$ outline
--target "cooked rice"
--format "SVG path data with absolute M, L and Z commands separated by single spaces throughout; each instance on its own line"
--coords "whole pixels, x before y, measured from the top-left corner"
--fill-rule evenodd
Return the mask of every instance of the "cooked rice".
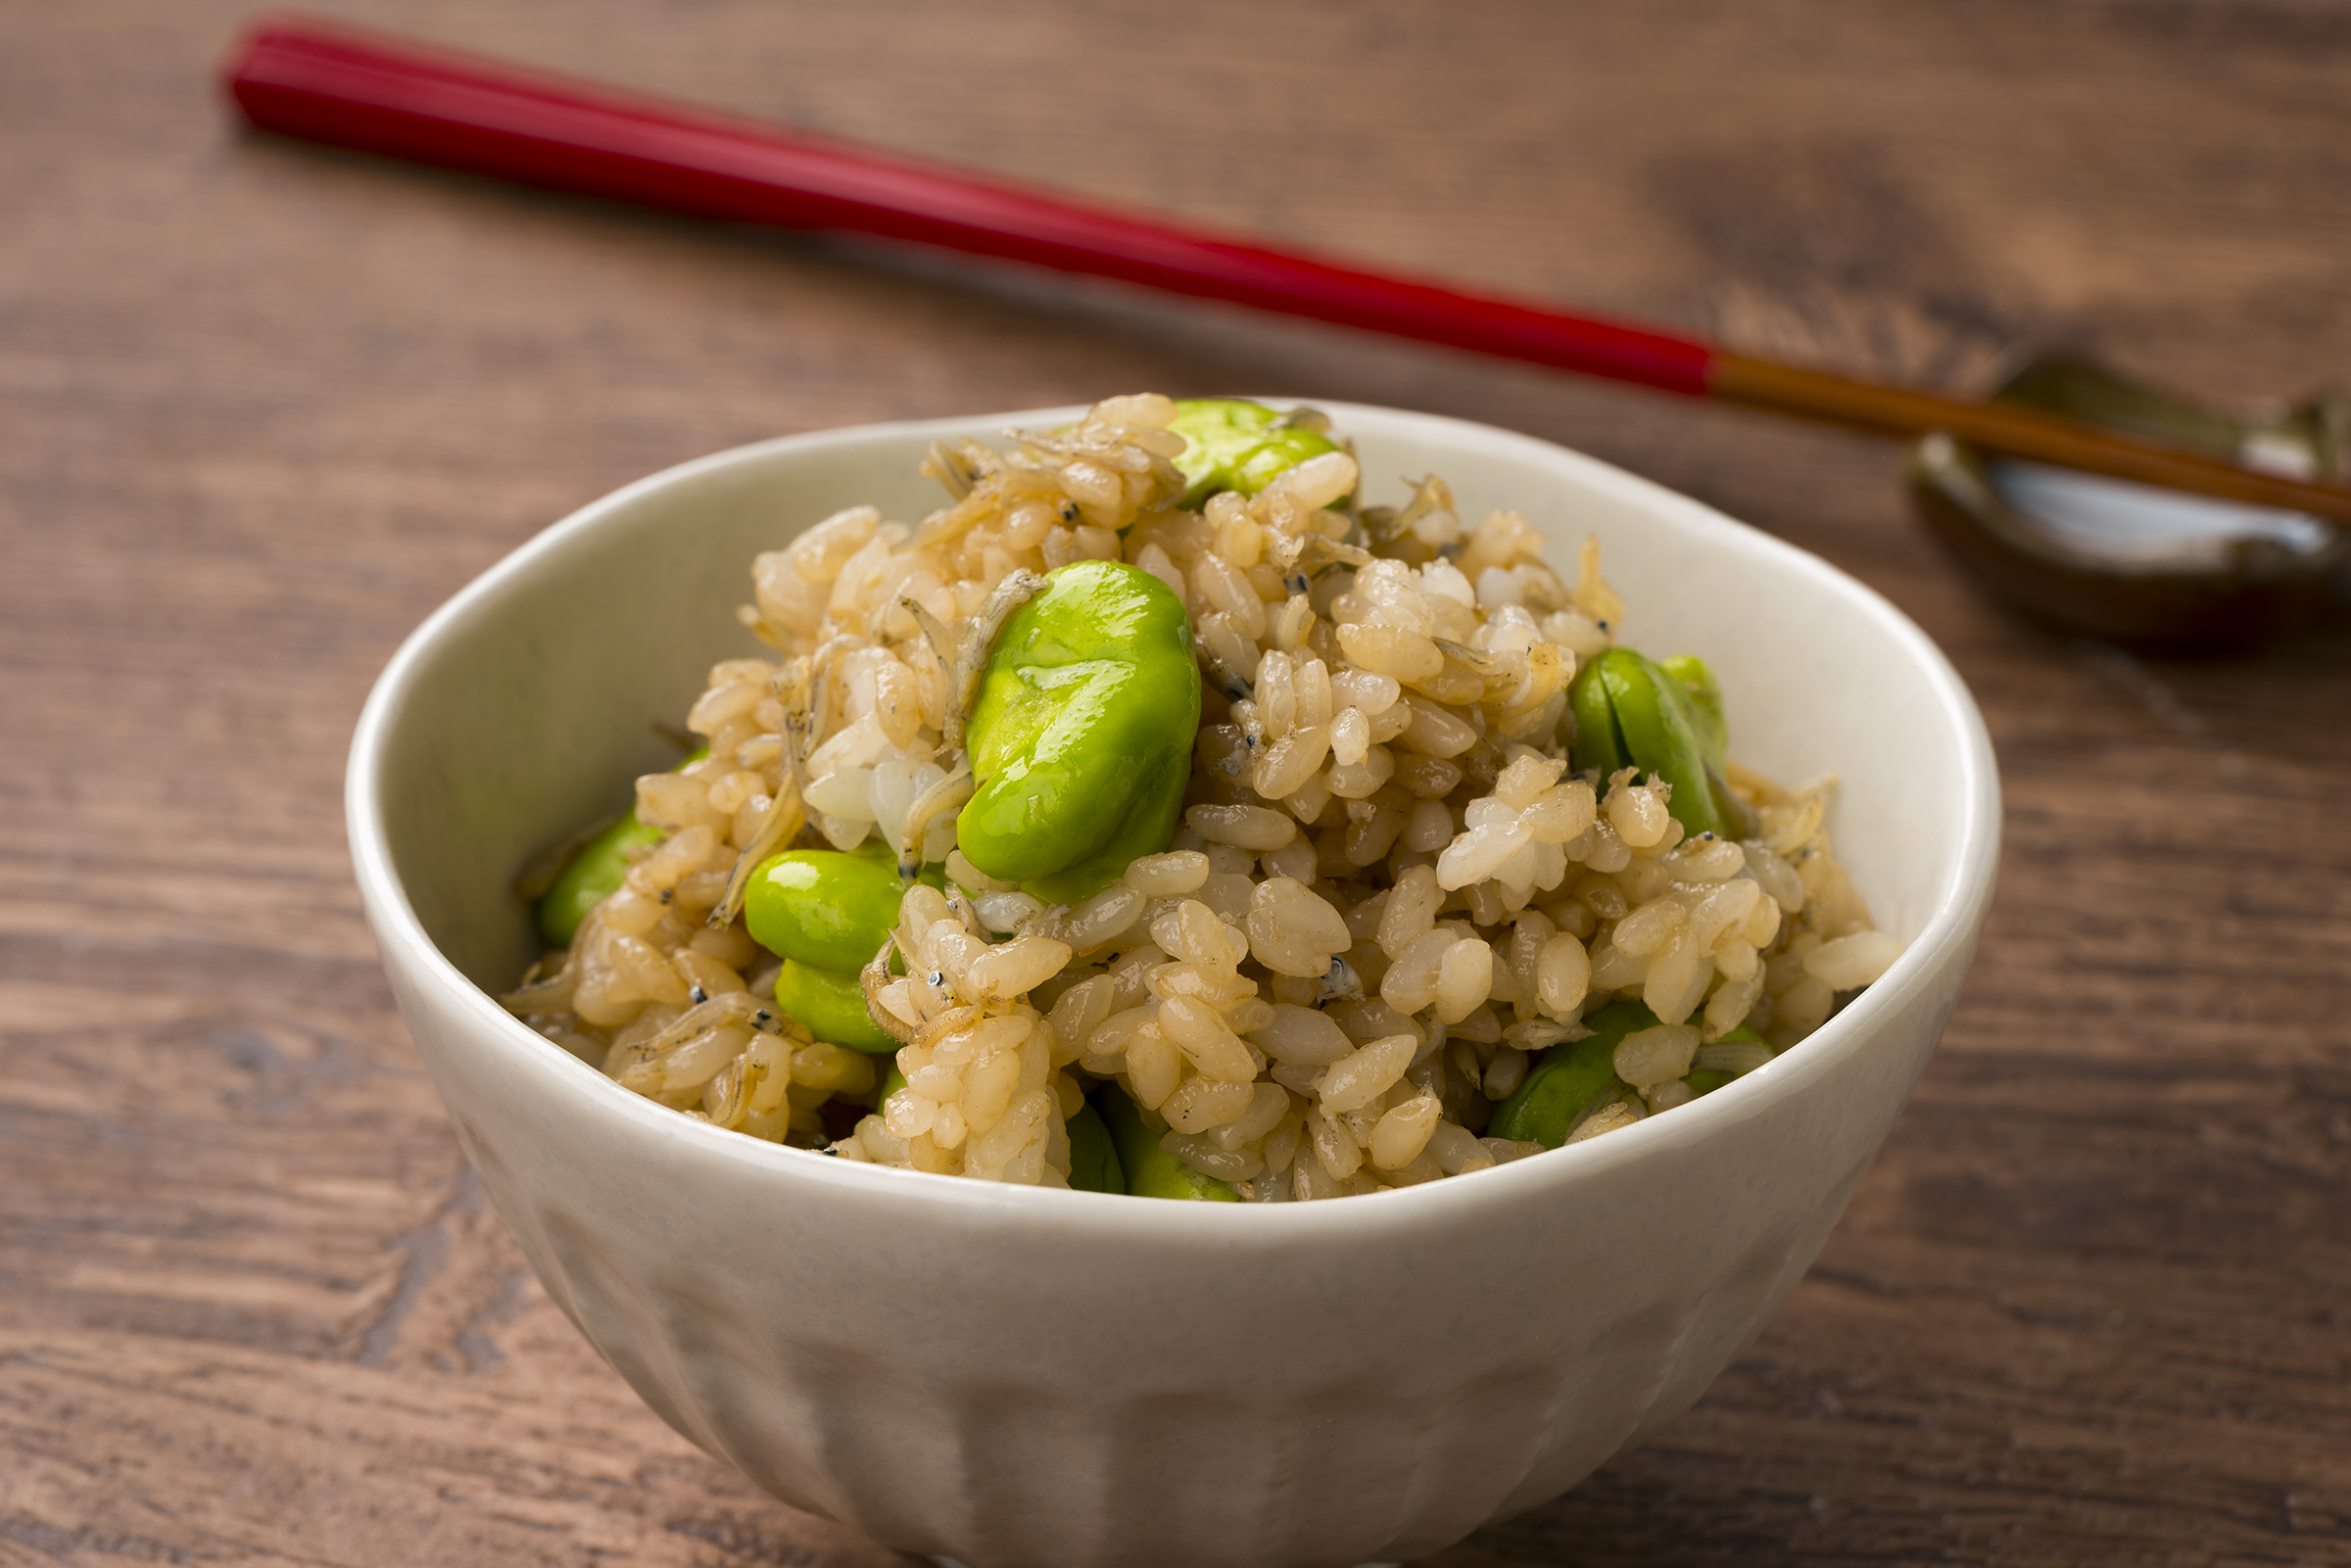
M 1790 791 L 1737 768 L 1731 785 L 1762 826 L 1754 838 L 1685 840 L 1662 781 L 1571 775 L 1559 732 L 1576 664 L 1612 644 L 1624 615 L 1588 540 L 1572 587 L 1543 562 L 1538 531 L 1510 510 L 1465 525 L 1441 481 L 1419 480 L 1400 509 L 1361 508 L 1356 461 L 1344 448 L 1288 469 L 1253 499 L 1225 492 L 1183 511 L 1172 402 L 1150 394 L 1105 401 L 1071 429 L 933 449 L 924 465 L 953 502 L 910 529 L 864 505 L 839 513 L 751 563 L 755 602 L 739 613 L 775 656 L 722 661 L 686 718 L 708 755 L 637 782 L 639 817 L 669 832 L 509 1004 L 541 1031 L 644 1096 L 732 1129 L 854 1160 L 1019 1183 L 1067 1185 L 1067 1121 L 1093 1081 L 1115 1077 L 1181 1162 L 1260 1202 L 1356 1195 L 1484 1169 L 1541 1149 L 1480 1134 L 1542 1049 L 1586 1036 L 1580 1017 L 1615 996 L 1642 999 L 1662 1022 L 1617 1047 L 1621 1088 L 1587 1111 L 1568 1141 L 1594 1137 L 1690 1100 L 1689 1071 L 1748 1072 L 1822 1024 L 1840 998 L 1882 974 L 1901 945 L 1873 925 L 1821 826 L 1833 780 Z M 956 809 L 968 794 L 954 662 L 1000 582 L 1082 559 L 1123 559 L 1158 576 L 1187 603 L 1207 679 L 1184 822 L 1170 845 L 1078 907 L 1052 907 L 977 872 L 956 850 Z M 954 893 L 910 886 L 895 934 L 910 973 L 879 987 L 877 1021 L 912 1042 L 896 1054 L 907 1086 L 869 1108 L 882 1061 L 816 1040 L 771 1006 L 778 963 L 751 939 L 736 905 L 753 863 L 794 843 L 849 849 L 877 833 L 892 850 L 946 864 Z M 1771 1047 L 1721 1039 L 1745 1022 Z

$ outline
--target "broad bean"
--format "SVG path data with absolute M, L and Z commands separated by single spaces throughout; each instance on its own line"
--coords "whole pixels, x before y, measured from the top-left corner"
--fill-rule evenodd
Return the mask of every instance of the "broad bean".
M 873 839 L 869 850 L 787 850 L 771 857 L 754 872 L 747 888 L 744 917 L 754 940 L 786 961 L 777 982 L 776 999 L 781 1010 L 806 1026 L 819 1039 L 872 1054 L 894 1051 L 898 1044 L 871 1021 L 858 973 L 873 960 L 898 920 L 904 887 L 885 847 Z
M 893 1054 L 901 1044 L 872 1022 L 858 974 L 825 970 L 787 958 L 776 981 L 775 999 L 780 1010 L 808 1028 L 815 1038 L 868 1054 Z
M 1487 1136 L 1541 1143 L 1548 1148 L 1559 1148 L 1579 1117 L 1600 1096 L 1619 1084 L 1613 1066 L 1614 1049 L 1628 1034 L 1659 1024 L 1653 1012 L 1639 1001 L 1618 1001 L 1602 1008 L 1582 1021 L 1595 1032 L 1583 1039 L 1551 1048 L 1529 1070 L 1519 1086 L 1494 1114 Z
M 1687 700 L 1687 709 L 1698 736 L 1702 756 L 1719 773 L 1727 756 L 1728 734 L 1722 691 L 1709 667 L 1695 654 L 1676 654 L 1658 661 L 1658 668 L 1680 686 Z
M 1281 472 L 1315 456 L 1340 450 L 1324 434 L 1291 423 L 1279 411 L 1245 400 L 1178 400 L 1176 417 L 1168 428 L 1186 439 L 1187 450 L 1172 461 L 1188 483 L 1181 504 L 1196 509 L 1212 495 L 1223 490 L 1254 496 Z
M 656 844 L 668 835 L 666 830 L 643 824 L 632 807 L 628 813 L 580 846 L 548 887 L 535 909 L 536 922 L 542 937 L 553 948 L 569 948 L 587 913 L 623 884 L 633 850 Z M 670 771 L 678 771 L 709 754 L 707 747 L 700 747 L 680 760 Z
M 629 854 L 634 849 L 658 843 L 667 835 L 665 830 L 643 824 L 632 810 L 582 845 L 560 872 L 538 904 L 536 915 L 540 934 L 551 947 L 568 949 L 587 914 L 621 886 L 629 867 Z
M 898 920 L 904 887 L 891 861 L 883 855 L 826 850 L 789 850 L 771 857 L 754 871 L 747 887 L 744 914 L 752 938 L 778 956 L 829 971 L 854 973 L 870 962 Z
M 1048 573 L 1043 590 L 1012 616 L 994 643 L 964 736 L 979 787 L 959 817 L 959 848 L 975 868 L 1052 904 L 1079 902 L 1115 880 L 1132 859 L 1164 849 L 1177 823 L 1200 713 L 1200 682 L 1185 606 L 1157 577 L 1122 562 L 1080 560 Z
M 1723 730 L 1719 692 L 1702 663 L 1686 656 L 1682 662 L 1704 678 L 1705 696 L 1632 649 L 1615 646 L 1583 664 L 1569 689 L 1576 730 L 1572 755 L 1576 769 L 1598 769 L 1605 791 L 1607 778 L 1627 766 L 1661 777 L 1672 786 L 1668 808 L 1691 836 L 1706 832 L 1729 836 L 1730 820 L 1724 809 L 1729 790 L 1719 784 Z
M 1240 1202 L 1239 1196 L 1227 1183 L 1194 1171 L 1160 1147 L 1160 1134 L 1146 1126 L 1138 1110 L 1119 1086 L 1105 1083 L 1091 1099 L 1108 1130 L 1125 1178 L 1125 1190 L 1131 1195 L 1192 1201 Z
M 1739 1074 L 1708 1069 L 1695 1069 L 1684 1077 L 1695 1097 L 1702 1096 L 1734 1080 Z M 1742 1024 L 1726 1032 L 1721 1038 L 1723 1043 L 1749 1043 L 1768 1046 L 1768 1040 L 1749 1026 Z
M 1119 1194 L 1128 1193 L 1124 1171 L 1108 1126 L 1091 1103 L 1086 1103 L 1067 1120 L 1071 1151 L 1070 1184 L 1073 1189 Z

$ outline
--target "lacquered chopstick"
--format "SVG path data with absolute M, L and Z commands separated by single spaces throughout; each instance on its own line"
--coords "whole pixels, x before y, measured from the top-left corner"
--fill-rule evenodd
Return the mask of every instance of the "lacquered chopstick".
M 2055 416 L 1865 382 L 1729 353 L 1685 336 L 1367 270 L 777 127 L 661 103 L 291 18 L 258 25 L 228 63 L 227 86 L 250 122 L 264 130 L 526 183 L 730 221 L 866 234 L 1100 276 L 1892 435 L 1944 432 L 1988 451 L 2351 522 L 2351 491 L 2269 474 L 2121 437 Z

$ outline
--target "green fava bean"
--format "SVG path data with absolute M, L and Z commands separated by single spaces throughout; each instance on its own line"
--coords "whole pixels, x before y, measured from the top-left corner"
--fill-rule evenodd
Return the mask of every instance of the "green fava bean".
M 584 844 L 560 872 L 537 906 L 536 918 L 540 934 L 552 948 L 569 948 L 587 913 L 621 886 L 629 867 L 629 852 L 641 846 L 651 846 L 664 838 L 667 831 L 641 823 L 633 810 Z
M 1091 1104 L 1084 1104 L 1067 1122 L 1071 1159 L 1070 1187 L 1079 1190 L 1123 1194 L 1128 1191 L 1122 1166 L 1108 1126 Z
M 1687 699 L 1686 707 L 1699 740 L 1712 798 L 1729 836 L 1744 839 L 1757 835 L 1762 828 L 1752 809 L 1730 786 L 1727 781 L 1728 731 L 1723 692 L 1708 666 L 1696 655 L 1680 654 L 1659 661 L 1659 668 L 1680 686 Z
M 1672 785 L 1668 809 L 1689 834 L 1726 834 L 1728 826 L 1712 778 L 1720 769 L 1707 755 L 1706 737 L 1721 731 L 1718 717 L 1710 724 L 1694 711 L 1700 706 L 1680 681 L 1634 650 L 1619 647 L 1607 650 L 1579 669 L 1568 694 L 1577 727 L 1572 758 L 1577 769 L 1599 769 L 1604 792 L 1607 777 L 1627 766 L 1659 776 Z
M 1722 692 L 1708 666 L 1696 655 L 1678 654 L 1658 661 L 1658 668 L 1681 687 L 1687 700 L 1685 705 L 1699 739 L 1701 752 L 1709 766 L 1719 774 L 1727 758 L 1727 728 Z
M 1160 1135 L 1148 1128 L 1131 1100 L 1115 1084 L 1104 1084 L 1091 1099 L 1109 1132 L 1125 1180 L 1125 1190 L 1131 1195 L 1187 1201 L 1241 1202 L 1228 1184 L 1190 1169 L 1160 1147 Z
M 1683 1080 L 1690 1086 L 1694 1097 L 1702 1096 L 1734 1081 L 1739 1074 L 1714 1069 L 1693 1069 Z M 1748 1043 L 1768 1045 L 1767 1041 L 1753 1029 L 1743 1024 L 1726 1032 L 1719 1043 Z
M 751 937 L 777 956 L 828 971 L 855 973 L 870 963 L 898 920 L 904 887 L 889 857 L 829 850 L 789 850 L 770 857 L 752 875 L 746 889 L 744 916 Z
M 1268 406 L 1241 400 L 1186 400 L 1176 403 L 1177 415 L 1169 428 L 1188 441 L 1186 451 L 1172 461 L 1188 483 L 1181 505 L 1196 509 L 1212 495 L 1225 490 L 1254 496 L 1281 472 L 1311 458 L 1340 449 L 1319 432 L 1286 423 L 1285 415 Z
M 667 835 L 667 831 L 641 823 L 633 806 L 628 813 L 581 846 L 548 888 L 537 906 L 536 919 L 542 937 L 552 947 L 567 948 L 576 936 L 578 927 L 593 907 L 620 888 L 628 870 L 630 851 L 657 843 Z M 706 745 L 682 758 L 670 771 L 677 772 L 709 754 Z
M 1043 590 L 1009 620 L 993 646 L 966 731 L 966 745 L 980 786 L 959 817 L 959 848 L 980 872 L 1022 886 L 1049 904 L 1078 902 L 1114 881 L 1136 856 L 1162 851 L 1177 825 L 1200 710 L 1200 682 L 1185 606 L 1158 578 L 1122 562 L 1081 560 L 1048 573 Z
M 831 971 L 787 959 L 776 981 L 775 1000 L 780 1010 L 805 1026 L 818 1039 L 868 1054 L 893 1054 L 901 1045 L 875 1025 L 868 1013 L 858 974 Z
M 1586 1038 L 1551 1048 L 1529 1071 L 1517 1089 L 1495 1114 L 1486 1135 L 1560 1147 L 1577 1118 L 1598 1097 L 1618 1083 L 1612 1062 L 1615 1049 L 1628 1034 L 1656 1025 L 1659 1021 L 1643 1003 L 1622 1000 L 1603 1008 L 1582 1021 L 1594 1032 Z

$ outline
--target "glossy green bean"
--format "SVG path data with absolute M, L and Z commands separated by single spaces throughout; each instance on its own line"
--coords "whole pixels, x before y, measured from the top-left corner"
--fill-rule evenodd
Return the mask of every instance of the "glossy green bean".
M 1659 776 L 1672 786 L 1668 808 L 1689 834 L 1725 834 L 1730 825 L 1716 793 L 1721 762 L 1708 756 L 1707 739 L 1721 737 L 1718 691 L 1711 719 L 1702 716 L 1701 700 L 1662 668 L 1629 648 L 1616 647 L 1588 660 L 1578 671 L 1568 693 L 1577 728 L 1571 758 L 1576 769 L 1598 769 L 1603 782 L 1625 766 Z
M 542 937 L 553 948 L 569 948 L 586 914 L 623 884 L 633 850 L 660 842 L 668 831 L 641 823 L 634 808 L 579 847 L 542 896 L 534 914 Z M 709 754 L 704 746 L 682 758 L 670 771 L 678 771 Z
M 897 922 L 905 885 L 888 856 L 824 850 L 789 850 L 770 857 L 754 871 L 747 887 L 744 916 L 751 937 L 777 956 L 828 971 L 855 973 L 870 962 Z
M 1176 416 L 1169 428 L 1188 441 L 1187 450 L 1173 461 L 1188 483 L 1181 504 L 1196 510 L 1210 496 L 1223 490 L 1254 496 L 1281 472 L 1315 456 L 1339 450 L 1324 434 L 1288 423 L 1286 415 L 1271 407 L 1241 400 L 1179 400 Z
M 1116 1084 L 1106 1083 L 1096 1090 L 1091 1100 L 1107 1128 L 1125 1178 L 1125 1190 L 1132 1195 L 1176 1200 L 1220 1202 L 1242 1202 L 1228 1184 L 1192 1170 L 1159 1146 L 1162 1135 L 1146 1125 L 1137 1108 Z
M 1124 1171 L 1108 1126 L 1091 1103 L 1082 1105 L 1066 1122 L 1071 1149 L 1070 1184 L 1073 1189 L 1119 1194 L 1128 1193 Z
M 1121 562 L 1083 560 L 1048 573 L 1043 590 L 1012 616 L 993 646 L 965 734 L 978 789 L 959 817 L 959 848 L 979 871 L 1021 886 L 1048 903 L 1076 903 L 1114 881 L 1133 858 L 1163 850 L 1177 824 L 1200 712 L 1200 679 L 1185 606 L 1159 578 Z
M 550 947 L 568 948 L 589 912 L 622 885 L 629 864 L 629 851 L 660 842 L 667 831 L 641 823 L 633 809 L 583 845 L 565 865 L 537 905 L 536 920 L 540 934 Z
M 1728 734 L 1722 690 L 1709 667 L 1695 654 L 1676 654 L 1657 661 L 1659 669 L 1682 689 L 1703 758 L 1719 773 L 1727 758 Z
M 1627 1035 L 1659 1023 L 1654 1013 L 1639 1001 L 1616 1001 L 1582 1020 L 1594 1032 L 1586 1038 L 1551 1048 L 1529 1070 L 1515 1092 L 1497 1110 L 1487 1130 L 1489 1136 L 1541 1143 L 1548 1148 L 1559 1148 L 1577 1119 L 1599 1097 L 1621 1084 L 1612 1066 L 1614 1051 Z
M 821 969 L 789 959 L 782 965 L 774 994 L 779 1010 L 801 1023 L 818 1039 L 869 1054 L 894 1054 L 900 1043 L 882 1031 L 871 1020 L 858 974 Z
M 1738 1074 L 1713 1069 L 1694 1069 L 1684 1079 L 1692 1089 L 1694 1097 L 1702 1096 L 1735 1080 Z M 1721 1043 L 1747 1043 L 1768 1045 L 1764 1037 L 1751 1028 L 1742 1024 L 1726 1032 L 1721 1038 Z

